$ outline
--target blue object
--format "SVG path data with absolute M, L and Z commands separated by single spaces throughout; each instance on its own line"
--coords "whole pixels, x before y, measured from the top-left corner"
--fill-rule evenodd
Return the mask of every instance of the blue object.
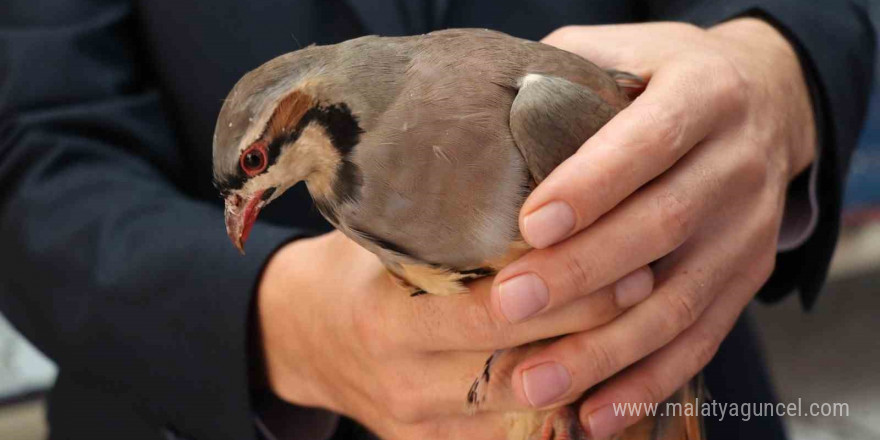
M 876 86 L 870 101 L 869 109 L 864 128 L 859 141 L 859 145 L 851 160 L 850 174 L 847 181 L 844 199 L 844 206 L 846 210 L 870 207 L 880 207 L 880 95 Z

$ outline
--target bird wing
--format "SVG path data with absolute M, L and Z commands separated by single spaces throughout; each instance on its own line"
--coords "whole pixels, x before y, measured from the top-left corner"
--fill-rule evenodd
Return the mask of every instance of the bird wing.
M 519 90 L 511 107 L 510 127 L 513 138 L 525 161 L 535 184 L 540 183 L 557 166 L 571 155 L 620 110 L 606 101 L 590 88 L 559 77 L 541 74 L 528 74 L 521 79 Z

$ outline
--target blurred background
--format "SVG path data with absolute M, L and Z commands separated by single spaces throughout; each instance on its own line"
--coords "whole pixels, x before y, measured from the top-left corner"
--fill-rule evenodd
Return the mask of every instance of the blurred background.
M 849 417 L 785 418 L 790 437 L 796 440 L 880 440 L 880 314 L 880 86 L 880 63 L 878 63 L 869 113 L 858 151 L 854 154 L 846 194 L 843 232 L 833 262 L 829 280 L 813 311 L 804 313 L 794 294 L 782 303 L 771 306 L 754 304 L 750 307 L 764 345 L 767 360 L 781 402 L 828 403 L 848 403 Z M 46 438 L 43 397 L 55 378 L 55 366 L 21 337 L 0 314 L 0 440 L 41 440 Z M 880 21 L 880 0 L 874 0 L 871 6 L 875 27 Z

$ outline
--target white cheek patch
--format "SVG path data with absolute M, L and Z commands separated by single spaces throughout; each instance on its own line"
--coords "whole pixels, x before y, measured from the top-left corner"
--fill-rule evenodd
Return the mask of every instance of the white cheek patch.
M 317 123 L 311 123 L 303 131 L 294 148 L 297 158 L 307 158 L 308 169 L 303 179 L 307 180 L 309 190 L 313 197 L 324 198 L 330 198 L 333 192 L 332 188 L 337 176 L 338 167 L 342 160 L 342 156 L 333 145 L 325 128 Z

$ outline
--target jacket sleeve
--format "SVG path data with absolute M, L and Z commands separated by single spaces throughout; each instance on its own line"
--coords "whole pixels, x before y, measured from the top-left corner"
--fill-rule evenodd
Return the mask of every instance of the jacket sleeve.
M 267 224 L 253 229 L 246 258 L 237 254 L 226 239 L 219 199 L 211 203 L 188 196 L 194 183 L 163 108 L 157 88 L 147 82 L 134 39 L 131 5 L 124 1 L 91 0 L 57 1 L 4 0 L 0 8 L 0 244 L 0 310 L 33 342 L 59 364 L 63 374 L 117 396 L 158 427 L 170 425 L 194 438 L 246 440 L 254 437 L 247 376 L 247 322 L 251 298 L 262 267 L 274 248 L 301 232 Z
M 875 35 L 864 0 L 732 0 L 723 2 L 706 0 L 645 0 L 644 5 L 648 20 L 679 20 L 707 26 L 739 16 L 754 16 L 765 20 L 776 27 L 793 45 L 800 59 L 811 96 L 817 127 L 819 153 L 812 167 L 794 180 L 790 186 L 785 217 L 798 217 L 790 215 L 795 204 L 808 204 L 811 197 L 816 203 L 812 232 L 796 245 L 780 249 L 774 273 L 758 295 L 764 301 L 776 301 L 793 291 L 799 292 L 803 305 L 808 308 L 813 305 L 824 282 L 837 239 L 840 220 L 843 185 L 866 111 L 873 70 Z M 795 224 L 802 219 L 791 218 Z

